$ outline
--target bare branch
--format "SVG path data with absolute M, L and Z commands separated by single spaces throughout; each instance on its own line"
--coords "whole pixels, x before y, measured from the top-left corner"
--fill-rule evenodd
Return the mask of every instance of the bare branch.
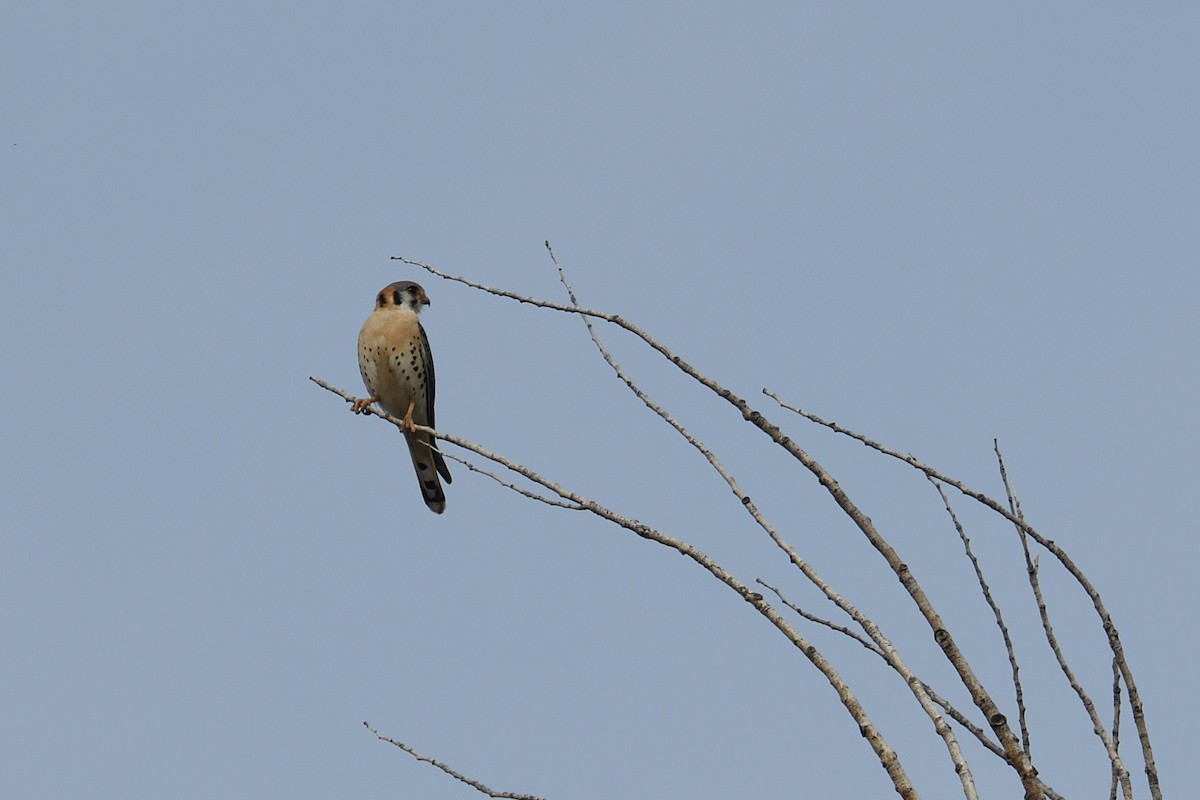
M 759 578 L 755 582 L 768 589 L 777 596 L 782 603 L 804 619 L 832 630 L 854 640 L 866 649 L 886 660 L 887 656 L 879 646 L 850 629 L 839 625 L 804 610 L 786 598 L 779 589 Z
M 944 741 L 967 800 L 977 800 L 978 794 L 971 771 L 951 728 L 941 716 L 937 707 L 925 690 L 925 684 L 914 675 L 891 642 L 874 622 L 841 596 L 807 563 L 766 518 L 712 451 L 661 406 L 651 399 L 618 364 L 600 339 L 588 315 L 581 315 L 590 337 L 600 354 L 617 376 L 638 399 L 671 427 L 705 458 L 714 471 L 721 477 L 744 509 L 798 570 L 833 603 L 856 622 L 870 637 L 874 644 L 870 645 L 901 677 L 931 721 L 935 730 Z M 578 299 L 548 240 L 545 245 L 574 309 L 578 307 Z M 794 610 L 807 618 L 813 619 L 793 606 Z M 847 631 L 850 635 L 865 644 L 864 640 Z M 772 588 L 782 601 L 782 595 Z
M 686 374 L 731 404 L 750 422 L 795 458 L 812 473 L 885 560 L 915 603 L 933 632 L 936 641 L 1004 746 L 1005 758 L 1018 774 L 1028 798 L 1039 798 L 1042 793 L 1036 772 L 1007 721 L 978 678 L 914 576 L 892 546 L 878 533 L 869 517 L 856 506 L 834 478 L 813 458 L 782 432 L 780 428 L 754 409 L 741 397 L 707 377 L 640 328 L 613 314 L 526 297 L 445 273 L 427 264 L 402 257 L 392 258 L 423 269 L 434 275 L 493 294 L 544 308 L 602 319 L 633 333 Z
M 1093 730 L 1100 739 L 1111 762 L 1113 770 L 1119 777 L 1126 800 L 1132 800 L 1132 789 L 1129 776 L 1099 717 L 1093 702 L 1069 665 L 1055 635 L 1041 587 L 1036 560 L 1031 557 L 1028 545 L 1028 538 L 1018 525 L 1017 530 L 1026 563 L 1028 580 L 1036 602 L 1044 633 L 1057 662 L 1073 690 L 1079 698 L 1093 726 Z M 1024 519 L 1017 496 L 1006 470 L 998 442 L 994 439 L 994 447 L 1002 480 L 1012 513 L 1019 521 Z
M 996 623 L 1002 635 L 1006 650 L 1013 682 L 1023 745 L 1026 752 L 1032 758 L 1029 733 L 1026 721 L 1026 710 L 1019 673 L 1020 671 L 1011 637 L 1000 609 L 994 599 L 989 586 L 985 579 L 980 565 L 972 550 L 969 539 L 940 483 L 926 476 L 941 498 L 963 545 L 965 553 L 971 564 L 985 600 L 992 611 Z
M 561 498 L 641 537 L 672 549 L 696 563 L 737 594 L 776 627 L 828 680 L 889 776 L 897 793 L 905 800 L 917 800 L 919 795 L 906 774 L 895 751 L 889 746 L 850 688 L 840 676 L 835 667 L 809 642 L 759 593 L 752 590 L 705 553 L 687 542 L 668 535 L 650 526 L 619 514 L 592 500 L 569 490 L 522 465 L 466 439 L 417 425 L 415 429 L 475 453 L 533 481 Z M 352 396 L 316 377 L 309 377 L 313 382 L 344 399 L 352 401 Z M 402 421 L 372 406 L 371 413 L 399 426 Z
M 552 506 L 572 510 L 583 510 L 582 506 L 552 499 L 504 480 L 495 474 L 478 466 L 467 460 L 449 453 L 441 453 L 444 457 L 464 465 L 468 470 L 485 476 L 507 488 L 530 499 Z
M 1129 701 L 1141 747 L 1149 789 L 1153 800 L 1162 800 L 1161 789 L 1142 702 L 1116 626 L 1095 587 L 1064 550 L 995 500 L 955 479 L 948 476 L 923 463 L 911 454 L 906 455 L 835 423 L 827 421 L 812 413 L 786 403 L 771 391 L 764 389 L 764 393 L 785 408 L 835 432 L 852 438 L 872 449 L 901 461 L 942 483 L 949 485 L 1005 518 L 1053 555 L 1087 594 L 1100 620 L 1129 695 Z
M 1029 741 L 1019 680 L 1010 642 L 1005 643 L 1009 649 L 1021 720 L 1021 736 L 1019 740 L 956 644 L 915 577 L 890 544 L 877 531 L 868 516 L 857 507 L 828 472 L 775 425 L 736 394 L 712 380 L 640 328 L 611 313 L 581 307 L 547 241 L 546 245 L 572 300 L 571 306 L 520 295 L 443 272 L 427 264 L 400 257 L 392 258 L 420 268 L 436 276 L 537 307 L 581 315 L 597 347 L 627 386 L 702 453 L 708 450 L 668 414 L 655 406 L 613 361 L 597 337 L 591 321 L 598 318 L 632 333 L 694 380 L 734 406 L 740 414 L 807 468 L 889 565 L 930 626 L 937 641 L 1000 742 L 1005 760 L 1015 769 L 1022 782 L 1026 798 L 1057 795 L 1038 780 L 1027 750 Z M 1103 626 L 1114 657 L 1113 664 L 1129 691 L 1130 706 L 1140 743 L 1152 800 L 1161 800 L 1161 792 L 1142 703 L 1114 623 L 1095 588 L 1063 550 L 1026 523 L 1015 506 L 1011 511 L 995 500 L 921 463 L 913 455 L 905 455 L 787 404 L 767 390 L 763 391 L 780 405 L 918 469 L 930 479 L 951 486 L 1012 522 L 1024 537 L 1031 538 L 1051 553 L 1086 592 Z M 706 556 L 685 543 L 666 536 L 634 520 L 628 520 L 589 500 L 572 494 L 538 476 L 532 477 L 506 460 L 481 450 L 472 450 L 525 476 L 569 502 L 647 538 L 676 549 L 691 558 L 751 602 L 757 597 L 715 564 L 705 564 Z M 770 526 L 715 458 L 705 455 L 757 523 L 769 532 Z M 466 441 L 432 431 L 434 437 L 472 449 Z M 767 617 L 799 647 L 799 640 L 779 626 L 766 610 L 756 604 L 756 609 Z M 870 629 L 863 628 L 884 654 L 894 653 L 890 644 L 882 645 Z M 778 544 L 799 569 L 804 562 L 784 544 Z M 993 601 L 989 600 L 1004 632 L 1003 623 Z M 989 596 L 976 562 L 977 578 Z M 904 794 L 901 784 L 896 782 L 897 790 Z M 926 692 L 913 690 L 919 697 Z M 872 747 L 881 754 L 873 740 Z M 881 755 L 885 767 L 889 764 Z
M 932 687 L 926 685 L 926 689 L 934 701 L 939 704 L 952 719 L 973 735 L 979 743 L 999 758 L 1004 759 L 1004 753 L 1000 745 L 987 735 L 986 731 L 975 724 L 948 701 L 937 694 Z M 1048 796 L 1053 794 L 1043 783 L 1043 788 Z
M 887 661 L 887 656 L 881 648 L 853 631 L 807 612 L 786 598 L 778 588 L 760 579 L 756 579 L 757 583 L 772 591 L 782 602 L 800 616 L 816 624 L 821 625 L 852 639 L 868 650 Z M 922 687 L 932 701 L 942 708 L 944 712 L 974 736 L 985 747 L 998 757 L 1003 758 L 1004 754 L 1001 748 L 988 737 L 984 730 L 975 725 L 950 703 L 939 695 L 929 684 L 922 683 Z M 1053 794 L 1048 789 L 1047 794 Z
M 381 741 L 391 744 L 409 754 L 417 760 L 430 764 L 462 783 L 489 797 L 507 800 L 544 800 L 532 794 L 515 793 L 493 790 L 482 783 L 466 776 L 441 761 L 419 753 L 406 744 L 382 734 L 365 720 L 363 725 Z
M 427 264 L 402 257 L 392 258 L 423 269 L 434 275 L 497 295 L 544 308 L 602 319 L 623 328 L 638 337 L 682 371 L 732 405 L 750 422 L 795 458 L 814 475 L 848 517 L 852 520 L 897 576 L 929 625 L 939 646 L 1004 746 L 1005 758 L 1018 774 L 1028 798 L 1038 798 L 1042 794 L 1036 772 L 1007 721 L 957 646 L 952 636 L 907 565 L 875 528 L 870 518 L 854 504 L 832 475 L 769 420 L 738 395 L 707 377 L 640 328 L 613 314 L 531 298 L 447 274 Z
M 1112 736 L 1114 749 L 1119 752 L 1120 736 L 1121 701 L 1121 677 L 1119 665 L 1114 658 L 1112 665 L 1113 677 L 1112 693 L 1113 697 L 1113 715 Z M 1121 783 L 1119 771 L 1114 763 L 1112 770 L 1112 776 L 1110 790 L 1110 800 L 1116 800 L 1117 787 Z

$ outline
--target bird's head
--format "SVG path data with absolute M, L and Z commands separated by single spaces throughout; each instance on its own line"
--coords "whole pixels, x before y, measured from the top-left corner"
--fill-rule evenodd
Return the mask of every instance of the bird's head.
M 389 307 L 406 308 L 418 313 L 424 305 L 429 305 L 430 301 L 424 289 L 416 283 L 411 281 L 398 281 L 388 285 L 379 292 L 376 299 L 376 308 L 385 308 Z

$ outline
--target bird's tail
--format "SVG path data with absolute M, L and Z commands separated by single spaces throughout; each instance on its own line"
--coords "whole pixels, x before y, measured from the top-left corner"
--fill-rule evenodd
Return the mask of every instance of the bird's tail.
M 442 455 L 436 448 L 432 438 L 418 434 L 405 436 L 424 501 L 431 511 L 440 515 L 445 510 L 446 500 L 439 478 L 439 472 L 448 484 L 452 481 L 448 468 Z

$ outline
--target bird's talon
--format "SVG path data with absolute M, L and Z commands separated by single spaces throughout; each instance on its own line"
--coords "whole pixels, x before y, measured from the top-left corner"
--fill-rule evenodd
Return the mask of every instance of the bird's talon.
M 355 414 L 365 414 L 372 403 L 376 402 L 379 399 L 376 397 L 371 397 L 367 398 L 360 398 L 354 399 L 350 409 Z
M 415 426 L 412 417 L 415 406 L 415 401 L 411 401 L 400 424 L 401 430 L 410 433 L 415 433 Z

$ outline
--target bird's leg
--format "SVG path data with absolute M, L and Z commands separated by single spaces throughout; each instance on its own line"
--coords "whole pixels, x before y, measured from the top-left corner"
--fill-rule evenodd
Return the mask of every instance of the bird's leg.
M 375 396 L 364 398 L 358 398 L 353 400 L 350 410 L 355 414 L 366 414 L 369 406 L 373 403 L 378 402 L 380 398 Z
M 412 418 L 415 406 L 415 400 L 409 402 L 409 404 L 400 426 L 403 431 L 410 433 L 414 432 L 415 430 L 414 424 Z

